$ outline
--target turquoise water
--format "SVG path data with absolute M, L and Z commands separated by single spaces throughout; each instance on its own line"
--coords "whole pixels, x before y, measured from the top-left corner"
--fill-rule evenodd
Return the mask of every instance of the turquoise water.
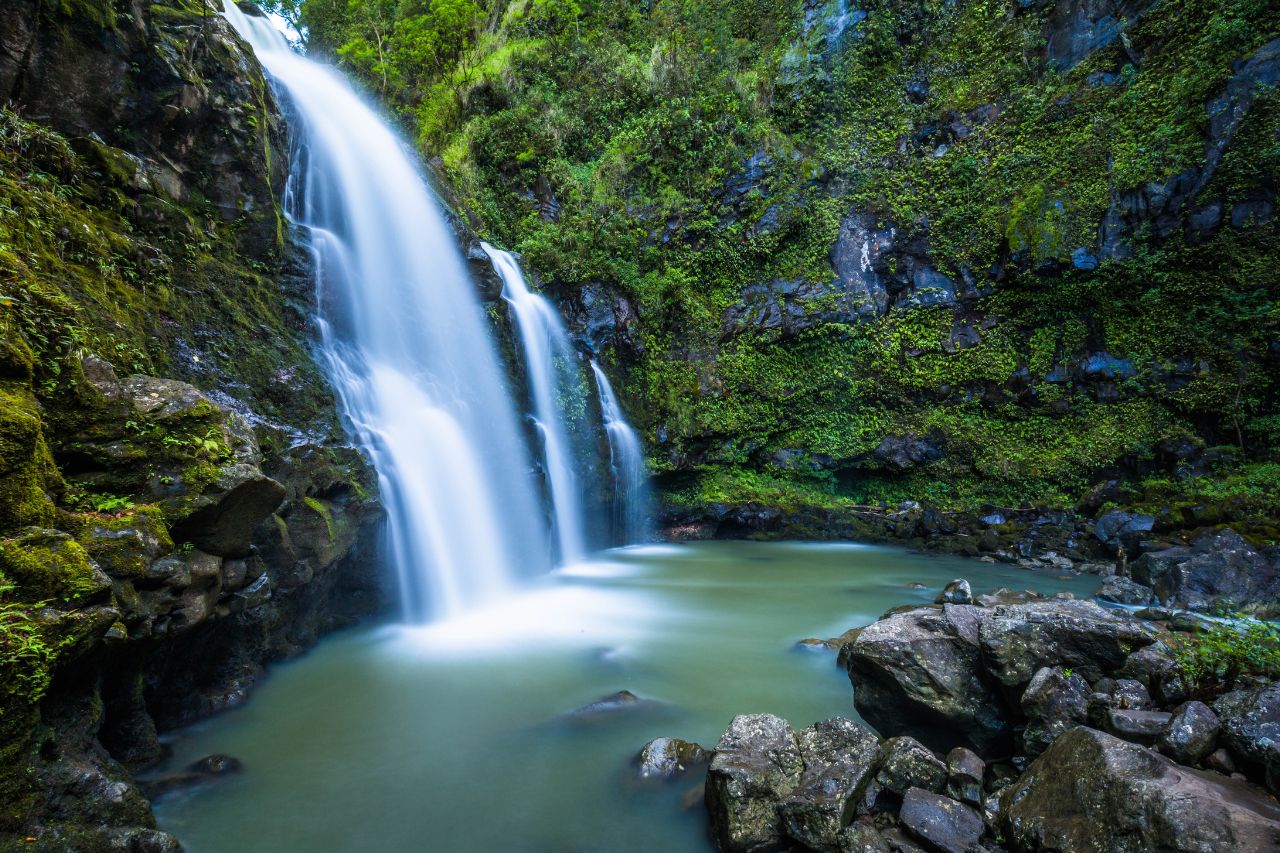
M 190 853 L 369 851 L 400 853 L 431 851 L 709 851 L 702 806 L 681 804 L 693 784 L 642 785 L 629 774 L 629 761 L 646 741 L 663 734 L 712 745 L 737 713 L 771 712 L 798 727 L 836 715 L 854 716 L 849 683 L 831 653 L 795 650 L 797 639 L 832 636 L 872 621 L 891 606 L 930 601 L 951 578 L 968 577 L 977 593 L 1003 586 L 1090 594 L 1096 578 L 1057 578 L 1016 568 L 852 544 L 718 542 L 609 551 L 589 564 L 558 573 L 506 604 L 430 628 L 370 627 L 335 635 L 300 660 L 277 666 L 245 706 L 184 731 L 174 740 L 173 768 L 218 751 L 242 760 L 243 773 L 159 801 L 156 810 L 161 827 L 178 835 Z M 658 703 L 584 724 L 566 722 L 562 714 L 622 688 Z

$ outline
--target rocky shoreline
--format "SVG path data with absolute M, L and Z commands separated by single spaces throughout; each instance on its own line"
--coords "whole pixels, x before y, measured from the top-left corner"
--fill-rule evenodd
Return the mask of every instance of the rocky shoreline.
M 736 717 L 713 750 L 665 737 L 646 746 L 639 758 L 641 775 L 684 779 L 703 771 L 711 837 L 725 853 L 777 851 L 935 851 L 1164 850 L 1280 850 L 1280 750 L 1280 686 L 1273 671 L 1204 671 L 1193 654 L 1207 627 L 1203 619 L 1156 607 L 1133 612 L 1071 597 L 1000 591 L 974 597 L 966 580 L 956 580 L 930 606 L 895 608 L 873 623 L 826 642 L 848 673 L 860 722 L 839 716 L 795 732 L 785 720 L 763 713 Z

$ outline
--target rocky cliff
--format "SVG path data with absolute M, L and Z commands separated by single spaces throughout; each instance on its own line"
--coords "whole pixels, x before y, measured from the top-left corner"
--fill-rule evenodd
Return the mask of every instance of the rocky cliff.
M 215 12 L 199 3 L 17 2 L 0 15 L 0 222 L 0 756 L 0 846 L 55 850 L 173 850 L 177 842 L 155 829 L 150 807 L 133 778 L 165 756 L 157 733 L 241 702 L 266 663 L 301 652 L 321 633 L 376 610 L 383 599 L 373 551 L 379 515 L 373 477 L 337 422 L 332 396 L 310 355 L 312 298 L 305 258 L 280 215 L 278 202 L 288 168 L 287 129 L 255 59 Z

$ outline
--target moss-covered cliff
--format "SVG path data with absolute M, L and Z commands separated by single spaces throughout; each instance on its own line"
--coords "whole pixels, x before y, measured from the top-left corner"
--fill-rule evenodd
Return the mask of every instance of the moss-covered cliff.
M 370 560 L 360 558 L 377 518 L 371 477 L 337 424 L 333 398 L 310 355 L 312 296 L 303 254 L 294 244 L 277 205 L 289 165 L 284 121 L 255 60 L 212 8 L 179 0 L 171 3 L 14 3 L 0 16 L 0 269 L 0 848 L 174 850 L 176 841 L 155 829 L 148 802 L 129 776 L 164 756 L 156 732 L 240 701 L 265 662 L 297 652 L 323 631 L 377 605 Z
M 1274 518 L 1280 507 L 1276 379 L 1280 367 L 1275 190 L 1280 167 L 1280 7 L 1266 0 L 865 2 L 683 2 L 349 3 L 309 0 L 300 6 L 314 47 L 327 48 L 397 107 L 490 238 L 519 250 L 572 316 L 585 340 L 626 376 L 624 391 L 671 501 L 692 505 L 750 502 L 829 507 L 912 499 L 958 508 L 983 503 L 1073 506 L 1095 482 L 1121 479 L 1110 501 L 1158 509 L 1173 523 L 1197 526 L 1207 503 L 1227 509 L 1217 518 Z

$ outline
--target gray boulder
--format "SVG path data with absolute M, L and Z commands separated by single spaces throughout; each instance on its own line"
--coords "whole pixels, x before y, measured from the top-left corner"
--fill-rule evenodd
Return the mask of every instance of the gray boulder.
M 904 796 L 909 788 L 916 787 L 935 793 L 942 791 L 948 778 L 948 767 L 920 742 L 910 737 L 903 736 L 890 739 L 884 743 L 884 757 L 875 778 L 876 783 L 880 790 L 889 791 L 899 796 Z
M 1155 641 L 1153 630 L 1128 614 L 1111 612 L 1090 601 L 1076 600 L 1048 600 L 995 608 L 994 614 L 981 621 L 979 633 L 984 662 L 989 670 L 1002 684 L 1012 687 L 1027 684 L 1040 668 L 1055 665 L 1071 668 L 1092 682 L 1120 668 L 1132 652 Z
M 916 788 L 911 788 L 905 794 L 899 816 L 900 821 L 910 834 L 940 853 L 965 853 L 977 845 L 984 831 L 984 822 L 975 810 L 955 800 Z
M 1003 791 L 998 821 L 1005 838 L 1014 849 L 1025 851 L 1095 851 L 1099 853 L 1126 853 L 1143 850 L 1178 851 L 1274 851 L 1280 848 L 1280 805 L 1262 791 L 1242 781 L 1183 767 L 1151 750 L 1085 727 L 1077 727 L 1059 738 L 1031 765 L 1022 777 Z
M 1167 712 L 1127 709 L 1112 709 L 1107 716 L 1107 728 L 1110 733 L 1126 740 L 1149 745 L 1154 744 L 1167 728 L 1172 716 Z
M 857 709 L 863 718 L 884 735 L 911 735 L 942 751 L 961 743 L 982 754 L 1001 749 L 1011 742 L 1010 725 L 997 692 L 984 675 L 979 644 L 979 625 L 991 612 L 975 606 L 946 605 L 896 613 L 865 628 L 844 651 Z
M 1164 732 L 1160 736 L 1157 743 L 1159 750 L 1181 764 L 1196 765 L 1214 751 L 1221 722 L 1213 710 L 1203 703 L 1192 700 L 1177 707 Z
M 1077 725 L 1083 724 L 1088 718 L 1090 690 L 1088 683 L 1076 673 L 1068 675 L 1059 667 L 1045 667 L 1037 672 L 1021 697 L 1021 706 L 1029 722 L 1023 734 L 1024 750 L 1028 756 L 1039 755 L 1056 738 Z
M 1213 706 L 1221 722 L 1220 739 L 1247 774 L 1265 782 L 1272 793 L 1280 793 L 1280 681 L 1263 688 L 1234 691 L 1218 699 Z
M 835 852 L 840 850 L 840 832 L 853 816 L 857 800 L 872 778 L 882 756 L 879 737 L 862 725 L 846 718 L 834 718 L 806 728 L 797 735 L 797 743 L 806 767 L 796 788 L 781 804 L 780 814 L 787 835 L 810 850 Z
M 804 763 L 795 734 L 787 722 L 773 715 L 757 714 L 736 716 L 720 740 L 708 769 L 705 794 L 713 835 L 721 850 L 727 853 L 765 853 L 785 849 L 786 841 L 778 807 L 798 786 L 804 770 Z
M 1130 573 L 1135 582 L 1151 587 L 1162 605 L 1208 612 L 1223 607 L 1268 615 L 1280 612 L 1280 567 L 1253 547 L 1236 532 L 1228 529 L 1203 536 L 1189 546 L 1177 546 L 1144 554 L 1131 564 Z
M 1096 596 L 1102 600 L 1121 604 L 1134 605 L 1145 605 L 1152 602 L 1154 595 L 1150 587 L 1140 584 L 1127 577 L 1115 575 L 1104 578 Z
M 1154 516 L 1137 513 L 1130 513 L 1118 510 L 1111 510 L 1100 515 L 1095 522 L 1094 536 L 1105 545 L 1115 548 L 1123 547 L 1131 551 L 1141 537 L 1153 530 L 1155 521 Z

